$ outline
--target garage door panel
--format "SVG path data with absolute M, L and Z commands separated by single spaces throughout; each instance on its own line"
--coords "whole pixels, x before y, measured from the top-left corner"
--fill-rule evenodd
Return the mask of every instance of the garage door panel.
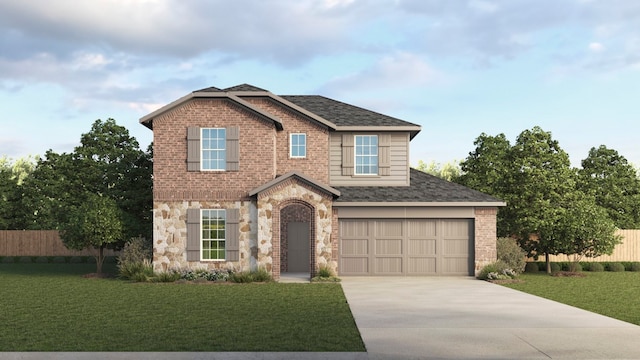
M 345 275 L 472 275 L 474 250 L 473 239 L 473 220 L 467 219 L 366 219 L 340 220 L 340 273 Z
M 436 237 L 436 220 L 427 219 L 425 220 L 407 220 L 408 228 L 408 238 L 419 238 L 426 239 L 424 238 L 435 239 Z
M 408 248 L 409 254 L 414 255 L 436 255 L 436 239 L 419 240 L 411 239 L 408 241 L 409 245 Z
M 437 270 L 436 265 L 436 257 L 410 257 L 408 260 L 408 273 L 413 275 L 436 274 Z
M 390 274 L 398 275 L 402 275 L 402 257 L 377 257 L 375 261 L 375 273 L 381 275 L 392 275 Z
M 348 275 L 366 275 L 370 273 L 369 264 L 369 259 L 365 257 L 350 257 L 346 258 L 342 258 L 340 266 L 342 273 Z
M 364 255 L 369 254 L 369 239 L 346 239 L 342 241 L 341 254 L 344 255 Z
M 375 250 L 375 255 L 402 255 L 403 251 L 403 245 L 402 247 L 403 239 L 376 239 L 375 242 L 376 245 Z

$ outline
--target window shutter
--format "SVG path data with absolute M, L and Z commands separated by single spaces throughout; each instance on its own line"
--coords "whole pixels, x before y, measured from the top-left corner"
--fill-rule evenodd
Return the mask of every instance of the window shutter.
M 342 134 L 342 175 L 349 176 L 354 174 L 354 136 L 351 134 Z
M 226 127 L 226 171 L 239 171 L 239 156 L 240 158 L 239 149 L 239 127 L 235 126 L 236 127 Z
M 200 161 L 201 157 L 200 140 L 201 133 L 199 127 L 188 127 L 187 132 L 187 171 L 200 171 Z
M 240 234 L 239 227 L 240 213 L 239 209 L 226 209 L 226 225 L 225 229 L 226 235 L 225 243 L 226 247 L 226 261 L 239 261 L 239 240 Z
M 378 136 L 379 140 L 378 149 L 378 174 L 382 176 L 390 176 L 390 168 L 391 164 L 390 157 L 391 134 L 382 134 Z
M 187 261 L 200 261 L 201 234 L 200 223 L 200 209 L 192 208 L 187 209 L 187 242 L 186 247 L 187 257 Z

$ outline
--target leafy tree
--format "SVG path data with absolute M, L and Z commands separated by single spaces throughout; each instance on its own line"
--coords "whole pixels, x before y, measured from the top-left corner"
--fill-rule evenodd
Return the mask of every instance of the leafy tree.
M 81 250 L 91 248 L 97 249 L 96 261 L 98 274 L 102 274 L 102 267 L 104 260 L 104 249 L 108 246 L 116 243 L 122 241 L 123 231 L 121 219 L 121 213 L 115 201 L 107 197 L 91 193 L 87 193 L 85 199 L 80 206 L 71 210 L 69 217 L 68 222 L 64 224 L 61 233 L 61 237 L 66 247 L 75 250 Z
M 568 154 L 561 149 L 557 141 L 553 140 L 550 132 L 546 132 L 537 126 L 532 129 L 523 131 L 518 137 L 514 145 L 509 152 L 509 158 L 510 169 L 506 181 L 506 187 L 509 192 L 505 199 L 509 205 L 504 210 L 505 223 L 507 232 L 518 236 L 521 247 L 527 251 L 529 256 L 537 257 L 544 254 L 547 264 L 547 271 L 550 272 L 549 255 L 561 254 L 565 247 L 567 239 L 563 236 L 559 225 L 566 199 L 575 192 L 575 176 L 570 164 Z
M 617 151 L 602 145 L 597 148 L 591 148 L 587 158 L 582 161 L 582 168 L 578 172 L 578 186 L 583 192 L 593 195 L 597 204 L 606 209 L 608 215 L 614 222 L 617 227 L 624 229 L 634 229 L 640 227 L 640 180 L 637 175 L 636 170 L 627 160 L 624 156 L 620 155 Z
M 16 205 L 19 198 L 17 181 L 14 176 L 8 163 L 0 159 L 0 229 L 6 230 L 7 229 L 12 229 L 16 220 L 15 217 L 15 213 L 17 209 Z
M 72 154 L 64 153 L 58 154 L 49 149 L 44 157 L 39 159 L 34 170 L 24 181 L 21 187 L 22 195 L 21 228 L 35 230 L 52 230 L 59 229 L 61 224 L 66 222 L 70 209 L 80 204 L 85 193 L 84 185 L 80 171 L 74 162 Z
M 151 237 L 152 181 L 152 154 L 150 146 L 146 153 L 139 149 L 139 145 L 136 139 L 130 135 L 127 129 L 116 124 L 114 118 L 103 121 L 99 119 L 94 122 L 90 131 L 81 135 L 81 146 L 75 148 L 73 157 L 82 176 L 83 189 L 88 192 L 102 194 L 115 200 L 118 206 L 123 211 L 123 222 L 126 238 L 140 236 Z
M 510 190 L 506 188 L 506 180 L 511 170 L 509 156 L 511 149 L 511 145 L 504 134 L 500 134 L 496 136 L 491 136 L 483 133 L 473 142 L 476 147 L 474 151 L 470 152 L 468 157 L 460 163 L 461 171 L 461 175 L 453 180 L 458 183 L 474 189 L 494 196 L 500 199 L 505 200 L 510 193 Z M 510 230 L 505 218 L 505 209 L 501 208 L 498 213 L 497 224 L 498 236 L 505 237 L 515 235 Z
M 621 237 L 616 234 L 616 227 L 613 221 L 608 215 L 605 209 L 597 205 L 594 198 L 578 192 L 577 191 L 563 209 L 558 225 L 559 235 L 564 241 L 564 249 L 561 251 L 572 258 L 574 264 L 578 264 L 582 257 L 595 257 L 606 254 L 609 255 L 614 251 L 615 246 L 621 242 Z
M 419 159 L 416 169 L 424 172 L 438 177 L 448 181 L 452 181 L 456 178 L 460 176 L 461 170 L 458 161 L 454 161 L 446 163 L 443 165 L 432 161 L 428 164 Z

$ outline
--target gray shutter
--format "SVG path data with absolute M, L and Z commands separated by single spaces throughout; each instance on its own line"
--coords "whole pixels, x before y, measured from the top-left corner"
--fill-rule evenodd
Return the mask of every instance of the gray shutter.
M 382 134 L 378 136 L 378 174 L 382 176 L 386 176 L 390 175 L 390 168 L 391 164 L 390 157 L 391 134 Z
M 239 160 L 240 156 L 239 151 L 239 127 L 235 126 L 236 127 L 226 127 L 226 171 L 239 171 Z
M 188 127 L 187 132 L 187 171 L 200 171 L 201 168 L 200 163 L 201 156 L 200 141 L 201 132 L 199 127 Z
M 225 230 L 226 236 L 225 240 L 226 250 L 226 261 L 239 261 L 239 239 L 240 235 L 239 228 L 240 213 L 239 209 L 226 209 L 226 226 Z
M 187 242 L 186 247 L 187 257 L 187 261 L 200 261 L 201 234 L 200 221 L 200 209 L 193 208 L 189 208 L 187 211 Z
M 347 176 L 354 175 L 354 136 L 351 134 L 342 134 L 342 175 Z

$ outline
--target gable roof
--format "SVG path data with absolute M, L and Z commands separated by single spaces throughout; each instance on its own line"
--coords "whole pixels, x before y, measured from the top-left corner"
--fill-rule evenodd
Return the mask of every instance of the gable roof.
M 447 181 L 415 169 L 410 168 L 410 186 L 352 186 L 334 187 L 342 194 L 335 202 L 335 206 L 356 206 L 371 205 L 375 203 L 386 206 L 506 206 L 504 202 L 492 196 L 469 188 L 462 185 Z
M 225 98 L 256 114 L 274 122 L 277 129 L 282 130 L 282 121 L 277 117 L 243 100 L 242 97 L 263 97 L 268 98 L 294 111 L 335 131 L 405 131 L 410 133 L 410 138 L 414 137 L 421 129 L 420 125 L 415 124 L 359 107 L 321 96 L 315 95 L 277 96 L 268 91 L 249 84 L 242 84 L 224 89 L 212 87 L 197 90 L 141 118 L 140 122 L 152 130 L 153 124 L 153 119 L 173 109 L 194 98 Z
M 249 196 L 254 196 L 261 192 L 262 192 L 277 185 L 290 178 L 293 178 L 319 189 L 335 197 L 340 196 L 340 192 L 334 188 L 327 185 L 321 183 L 299 172 L 295 171 L 291 171 L 268 182 L 254 189 L 249 192 Z

